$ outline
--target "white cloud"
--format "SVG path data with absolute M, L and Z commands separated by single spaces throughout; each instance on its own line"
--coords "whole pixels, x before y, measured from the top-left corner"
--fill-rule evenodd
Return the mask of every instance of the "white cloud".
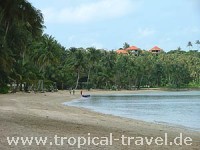
M 139 28 L 138 31 L 140 37 L 147 37 L 152 35 L 155 34 L 155 30 L 150 28 Z
M 70 46 L 69 47 L 73 46 L 71 47 L 80 47 L 81 44 L 81 47 L 85 48 L 89 47 L 93 46 L 91 47 L 100 48 L 98 49 L 104 48 L 102 43 L 99 42 L 98 39 L 95 39 L 99 36 L 98 35 L 94 33 L 90 33 L 87 35 L 82 34 L 76 35 L 71 35 L 67 37 L 66 38 L 67 43 L 70 45 L 72 46 Z
M 92 1 L 89 3 L 80 4 L 74 7 L 64 7 L 60 9 L 57 9 L 53 7 L 43 9 L 42 12 L 44 13 L 44 17 L 46 22 L 61 23 L 81 23 L 98 20 L 114 18 L 119 17 L 121 17 L 135 10 L 135 5 L 132 0 L 98 0 L 96 1 Z

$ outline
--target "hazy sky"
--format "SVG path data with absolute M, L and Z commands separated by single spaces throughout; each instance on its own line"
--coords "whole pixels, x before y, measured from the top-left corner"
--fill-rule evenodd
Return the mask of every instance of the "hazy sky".
M 73 47 L 84 47 L 84 48 L 93 46 L 97 48 L 102 48 L 110 50 L 122 47 L 124 42 L 134 45 L 142 49 L 149 49 L 156 45 L 167 51 L 172 49 L 176 49 L 179 45 L 182 49 L 188 49 L 187 46 L 188 41 L 192 41 L 194 49 L 196 46 L 195 41 L 200 39 L 200 0 L 27 0 L 30 2 L 37 8 L 41 10 L 44 16 L 45 24 L 46 28 L 44 32 L 51 35 L 66 48 Z

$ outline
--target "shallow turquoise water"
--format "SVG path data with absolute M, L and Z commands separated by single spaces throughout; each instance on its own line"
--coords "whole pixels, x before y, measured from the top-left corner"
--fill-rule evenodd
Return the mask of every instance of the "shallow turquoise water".
M 89 98 L 84 98 L 65 103 L 67 105 L 87 108 L 99 112 L 129 118 L 141 120 L 150 122 L 165 123 L 169 124 L 174 125 L 182 126 L 197 130 L 200 130 L 200 91 L 175 92 L 161 92 L 156 91 L 152 92 L 144 92 L 139 94 L 123 95 L 118 95 L 92 96 Z

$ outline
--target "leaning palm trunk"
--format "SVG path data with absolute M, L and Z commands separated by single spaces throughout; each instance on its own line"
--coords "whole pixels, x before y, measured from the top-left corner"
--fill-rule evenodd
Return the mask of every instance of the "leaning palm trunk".
M 87 88 L 88 88 L 90 76 L 91 67 L 88 72 L 87 83 Z
M 78 86 L 80 75 L 79 76 L 79 71 L 78 69 L 77 75 L 77 79 L 75 89 L 76 90 Z
M 6 29 L 4 39 L 5 40 L 7 36 L 9 28 L 9 21 L 7 25 L 6 24 Z

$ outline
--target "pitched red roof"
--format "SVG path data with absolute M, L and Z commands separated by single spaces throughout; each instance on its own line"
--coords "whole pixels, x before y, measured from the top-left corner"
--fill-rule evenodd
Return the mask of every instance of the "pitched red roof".
M 161 51 L 162 49 L 157 46 L 155 46 L 151 49 L 150 50 L 150 51 L 154 50 Z
M 131 46 L 125 49 L 126 50 L 139 50 L 139 48 L 135 46 Z
M 117 50 L 116 52 L 119 54 L 127 54 L 127 51 L 125 50 Z

